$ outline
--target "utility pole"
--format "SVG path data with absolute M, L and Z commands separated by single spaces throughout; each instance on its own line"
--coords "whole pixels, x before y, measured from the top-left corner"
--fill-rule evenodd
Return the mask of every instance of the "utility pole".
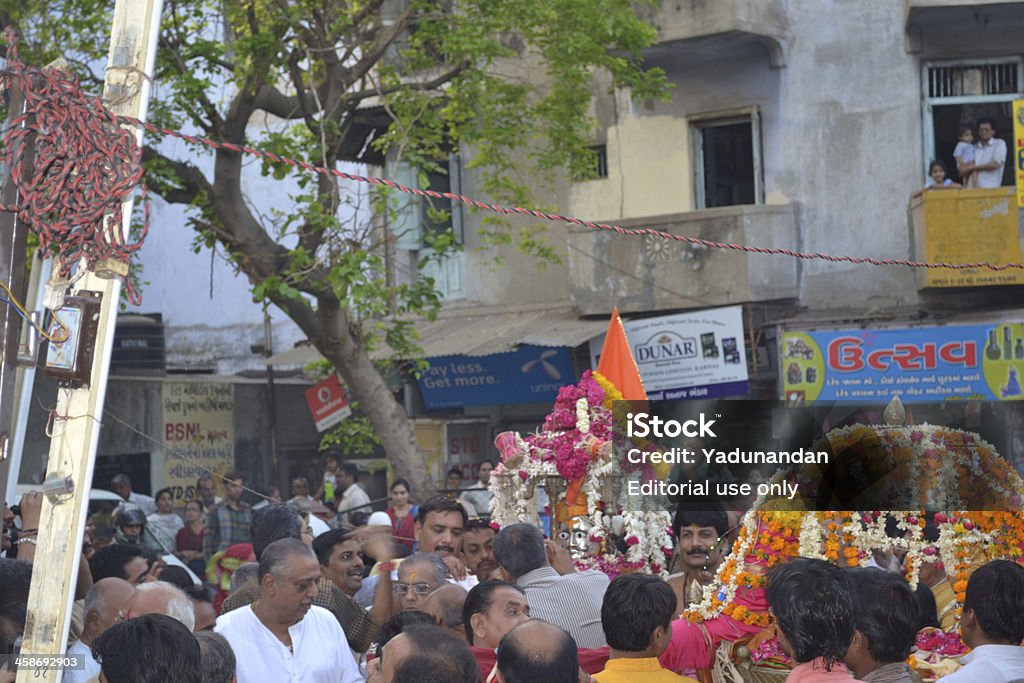
M 0 305 L 0 493 L 8 490 L 8 480 L 11 475 L 11 448 L 16 396 L 15 392 L 19 339 L 21 321 L 12 302 Z M 3 293 L 4 298 L 12 297 L 20 302 L 25 303 L 25 264 L 27 228 L 14 212 L 0 213 L 0 278 L 8 288 L 9 293 Z M 21 83 L 12 78 L 8 99 L 9 105 L 8 128 L 24 111 L 25 105 Z M 12 168 L 4 169 L 6 181 L 0 194 L 0 203 L 7 206 L 17 206 L 20 198 L 13 179 Z M 32 155 L 30 146 L 22 163 L 27 166 L 25 175 L 31 176 Z
M 95 350 L 87 387 L 59 390 L 54 422 L 35 557 L 22 655 L 58 655 L 66 652 L 72 599 L 81 557 L 81 547 L 88 507 L 88 496 L 93 474 L 121 286 L 121 280 L 101 278 L 90 271 L 74 285 L 72 294 L 99 293 L 100 303 L 95 338 Z M 115 114 L 145 119 L 155 59 L 163 0 L 116 0 L 103 97 Z M 41 671 L 20 669 L 16 683 L 36 681 L 59 683 L 63 673 L 56 669 Z M 134 199 L 128 198 L 124 204 L 122 225 L 108 228 L 122 231 L 127 239 Z

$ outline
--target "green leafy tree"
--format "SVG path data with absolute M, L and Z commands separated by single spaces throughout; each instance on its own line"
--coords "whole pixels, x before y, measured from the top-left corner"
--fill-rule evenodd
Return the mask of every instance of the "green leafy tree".
M 401 159 L 423 174 L 440 170 L 436 162 L 459 150 L 490 200 L 528 203 L 528 189 L 514 179 L 530 175 L 511 171 L 580 173 L 592 162 L 588 149 L 593 123 L 588 116 L 594 72 L 601 70 L 637 97 L 660 97 L 666 88 L 662 72 L 644 68 L 638 53 L 657 39 L 655 29 L 638 19 L 629 0 L 165 0 L 150 120 L 164 127 L 191 130 L 217 140 L 255 146 L 332 169 L 347 159 L 379 165 Z M 371 359 L 371 351 L 385 349 L 395 358 L 416 358 L 416 342 L 409 318 L 436 316 L 442 300 L 429 277 L 407 285 L 393 282 L 386 258 L 388 241 L 395 238 L 372 221 L 352 222 L 347 196 L 332 177 L 296 173 L 286 210 L 267 216 L 254 212 L 244 193 L 243 155 L 226 150 L 213 152 L 212 172 L 195 161 L 210 151 L 190 148 L 173 155 L 150 139 L 145 151 L 148 184 L 168 202 L 189 205 L 198 248 L 219 242 L 252 284 L 254 297 L 283 310 L 340 374 L 378 436 L 395 471 L 422 492 L 432 489 L 425 463 L 417 449 L 413 426 Z M 106 0 L 0 0 L 0 19 L 21 29 L 23 57 L 43 62 L 59 53 L 70 60 L 86 85 L 98 92 L 102 76 L 93 70 L 106 54 L 112 4 Z M 507 226 L 491 224 L 487 229 L 497 243 L 515 244 L 543 257 L 551 254 L 534 232 L 514 235 Z M 438 256 L 457 246 L 451 235 L 439 234 L 430 245 Z M 261 172 L 281 179 L 294 171 L 265 161 Z M 394 200 L 374 196 L 375 215 L 383 215 Z M 515 65 L 527 64 L 545 77 L 525 79 Z

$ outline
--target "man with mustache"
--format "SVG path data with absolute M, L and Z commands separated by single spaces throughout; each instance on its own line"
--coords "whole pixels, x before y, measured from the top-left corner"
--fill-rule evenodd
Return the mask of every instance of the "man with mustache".
M 259 580 L 262 590 L 260 599 L 249 608 L 238 609 L 221 616 L 214 630 L 227 639 L 237 657 L 237 683 L 261 683 L 265 681 L 290 681 L 294 683 L 354 683 L 362 680 L 343 630 L 331 612 L 314 605 L 321 573 L 317 557 L 308 546 L 293 538 L 284 538 L 268 545 L 260 555 Z
M 417 545 L 415 549 L 418 553 L 435 553 L 441 557 L 448 569 L 450 581 L 468 590 L 478 583 L 477 577 L 467 573 L 467 567 L 461 556 L 463 545 L 463 536 L 468 517 L 464 508 L 458 500 L 441 495 L 435 495 L 427 500 L 418 510 L 415 527 L 415 534 Z
M 728 519 L 725 511 L 694 511 L 678 509 L 673 520 L 673 534 L 677 540 L 678 572 L 667 579 L 676 595 L 678 612 L 702 599 L 704 587 L 711 582 L 723 557 L 723 541 L 728 529 Z
M 498 567 L 493 554 L 493 542 L 497 532 L 485 520 L 475 519 L 466 523 L 462 539 L 462 557 L 467 569 L 481 581 L 490 579 Z
M 313 542 L 312 547 L 320 563 L 323 576 L 335 585 L 347 596 L 353 600 L 364 584 L 364 552 L 377 559 L 379 563 L 390 564 L 393 548 L 388 527 L 377 532 L 367 529 L 356 531 L 333 529 L 321 534 Z M 391 571 L 379 573 L 374 579 L 370 615 L 375 624 L 384 624 L 392 615 L 392 590 Z

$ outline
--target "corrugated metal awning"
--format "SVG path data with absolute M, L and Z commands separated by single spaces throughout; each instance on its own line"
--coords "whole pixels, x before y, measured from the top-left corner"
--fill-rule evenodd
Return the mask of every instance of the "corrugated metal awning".
M 523 345 L 575 348 L 607 330 L 608 320 L 584 320 L 578 318 L 569 303 L 554 305 L 479 307 L 451 309 L 442 312 L 435 321 L 422 320 L 415 325 L 426 359 L 452 355 L 485 356 L 512 351 Z M 267 365 L 304 365 L 323 358 L 312 346 L 300 346 L 267 358 Z M 387 350 L 372 354 L 377 357 L 387 356 Z

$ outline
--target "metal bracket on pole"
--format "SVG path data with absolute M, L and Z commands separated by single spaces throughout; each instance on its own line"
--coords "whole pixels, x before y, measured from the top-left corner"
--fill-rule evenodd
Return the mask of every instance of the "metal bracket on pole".
M 44 494 L 49 500 L 52 505 L 58 505 L 69 499 L 74 494 L 75 488 L 74 480 L 60 473 L 49 473 L 41 486 Z
M 17 362 L 20 367 L 33 367 L 37 364 L 39 350 L 40 336 L 38 329 L 41 323 L 42 315 L 39 311 L 32 311 L 30 314 L 30 324 L 26 324 L 25 344 L 19 344 L 17 358 Z

